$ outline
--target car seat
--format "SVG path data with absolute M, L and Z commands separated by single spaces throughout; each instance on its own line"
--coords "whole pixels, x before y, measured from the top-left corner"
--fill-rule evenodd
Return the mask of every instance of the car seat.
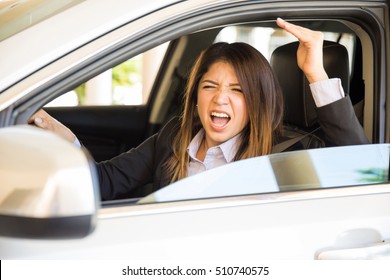
M 279 82 L 282 89 L 285 104 L 284 121 L 284 131 L 283 136 L 292 139 L 298 139 L 295 144 L 291 145 L 283 150 L 291 150 L 300 149 L 317 148 L 326 146 L 322 132 L 317 121 L 316 107 L 309 87 L 309 83 L 302 71 L 298 68 L 296 55 L 299 42 L 293 42 L 276 48 L 271 57 L 270 63 Z M 347 49 L 342 45 L 335 42 L 328 41 L 324 41 L 323 48 L 323 61 L 325 70 L 330 78 L 340 78 L 346 95 L 349 91 L 349 59 Z

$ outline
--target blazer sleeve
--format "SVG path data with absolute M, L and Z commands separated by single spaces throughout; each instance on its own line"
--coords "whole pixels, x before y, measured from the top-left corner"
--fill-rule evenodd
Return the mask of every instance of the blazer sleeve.
M 160 179 L 159 177 L 164 175 L 161 170 L 162 165 L 171 152 L 170 139 L 166 139 L 168 134 L 170 137 L 173 133 L 172 129 L 177 125 L 177 118 L 167 123 L 160 132 L 150 137 L 138 146 L 107 161 L 104 161 L 96 164 L 99 178 L 101 196 L 102 200 L 107 200 L 131 196 L 132 193 L 136 193 L 140 188 L 144 188 L 148 185 L 156 185 L 155 181 Z
M 97 168 L 100 186 L 101 196 L 102 200 L 108 200 L 126 196 L 126 195 L 135 189 L 148 183 L 152 180 L 152 174 L 154 146 L 157 135 L 153 135 L 138 146 L 107 161 L 97 163 Z
M 347 145 L 368 144 L 369 142 L 356 116 L 351 102 L 349 96 L 347 96 L 339 100 L 324 106 L 317 108 L 318 120 L 325 134 L 326 142 L 336 146 Z

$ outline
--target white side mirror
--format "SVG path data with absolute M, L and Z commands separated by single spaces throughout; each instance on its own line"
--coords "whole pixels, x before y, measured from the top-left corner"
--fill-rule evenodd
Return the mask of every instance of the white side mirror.
M 86 236 L 94 229 L 96 221 L 96 214 L 100 199 L 95 167 L 87 152 L 83 149 L 79 149 L 51 132 L 25 125 L 0 129 L 0 236 L 5 236 L 29 238 L 73 238 Z

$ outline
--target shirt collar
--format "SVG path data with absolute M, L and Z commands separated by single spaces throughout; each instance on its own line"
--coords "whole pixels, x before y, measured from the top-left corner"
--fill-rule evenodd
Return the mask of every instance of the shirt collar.
M 237 135 L 233 137 L 225 142 L 217 146 L 213 147 L 209 149 L 220 149 L 225 159 L 228 163 L 232 162 L 238 150 L 240 142 L 240 134 L 237 134 Z M 191 158 L 196 159 L 196 154 L 201 144 L 204 137 L 204 129 L 202 128 L 195 136 L 192 140 L 187 148 L 187 150 Z

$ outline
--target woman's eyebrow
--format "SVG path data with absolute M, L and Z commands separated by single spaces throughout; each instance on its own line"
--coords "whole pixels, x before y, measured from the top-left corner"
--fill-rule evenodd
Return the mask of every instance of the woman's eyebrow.
M 215 85 L 220 85 L 216 82 L 211 80 L 204 80 L 200 82 L 203 83 L 211 83 Z
M 215 85 L 219 85 L 220 84 L 216 82 L 211 80 L 204 80 L 200 82 L 203 83 L 210 83 Z M 240 87 L 242 86 L 238 83 L 230 83 L 229 86 L 240 86 Z

